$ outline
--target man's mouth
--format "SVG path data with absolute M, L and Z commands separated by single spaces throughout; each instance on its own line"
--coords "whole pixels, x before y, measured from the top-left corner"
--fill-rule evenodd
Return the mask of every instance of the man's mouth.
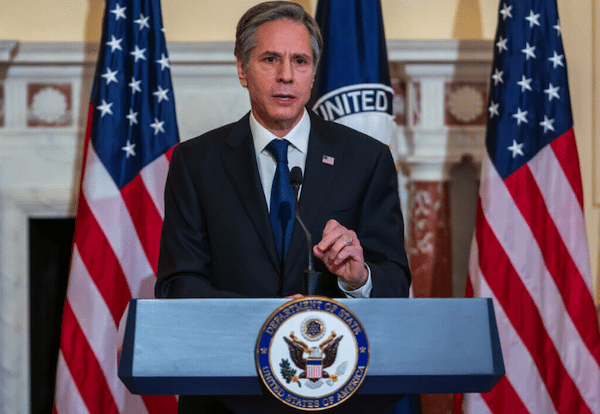
M 295 98 L 294 97 L 293 95 L 274 95 L 275 98 L 281 101 L 286 102 L 291 100 Z

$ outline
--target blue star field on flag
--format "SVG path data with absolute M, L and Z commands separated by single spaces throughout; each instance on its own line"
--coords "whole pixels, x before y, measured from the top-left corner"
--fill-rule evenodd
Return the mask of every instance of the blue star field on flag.
M 168 57 L 159 2 L 155 0 L 142 1 L 126 0 L 108 0 L 103 25 L 103 33 L 92 93 L 92 102 L 94 109 L 91 131 L 91 140 L 96 152 L 118 187 L 123 188 L 147 165 L 177 143 L 179 139 Z
M 545 146 L 570 129 L 573 123 L 569 95 L 566 62 L 561 37 L 561 30 L 555 2 L 539 2 L 505 1 L 500 3 L 498 26 L 495 42 L 495 56 L 492 69 L 492 78 L 490 90 L 486 144 L 489 156 L 503 180 L 529 161 Z

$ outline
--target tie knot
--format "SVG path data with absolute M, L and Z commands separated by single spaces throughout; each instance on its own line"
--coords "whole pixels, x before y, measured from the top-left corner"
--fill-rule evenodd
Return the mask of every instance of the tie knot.
M 267 151 L 269 151 L 275 158 L 277 163 L 283 163 L 287 164 L 287 151 L 289 142 L 284 139 L 273 139 L 266 147 Z

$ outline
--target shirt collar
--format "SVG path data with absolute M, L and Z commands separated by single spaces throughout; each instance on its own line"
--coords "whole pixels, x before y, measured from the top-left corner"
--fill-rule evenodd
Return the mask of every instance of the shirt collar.
M 289 133 L 281 138 L 288 140 L 293 146 L 304 154 L 307 154 L 309 136 L 311 124 L 309 115 L 305 107 L 303 115 L 299 122 L 292 128 Z M 259 123 L 251 112 L 250 117 L 250 126 L 257 154 L 264 150 L 271 140 L 279 138 L 273 134 Z

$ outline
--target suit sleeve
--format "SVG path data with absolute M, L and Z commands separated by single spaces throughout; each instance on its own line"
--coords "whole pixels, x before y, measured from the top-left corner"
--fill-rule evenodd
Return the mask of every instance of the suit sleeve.
M 404 224 L 398 194 L 397 174 L 391 154 L 387 147 L 383 147 L 366 190 L 360 210 L 357 234 L 363 248 L 364 257 L 371 270 L 373 287 L 371 297 L 408 297 L 411 278 L 407 257 L 404 247 Z
M 218 297 L 243 297 L 238 293 L 215 289 L 210 281 L 211 257 L 205 218 L 202 207 L 202 201 L 198 186 L 194 185 L 183 151 L 185 146 L 179 145 L 174 151 L 169 167 L 165 190 L 165 216 L 162 229 L 155 296 L 159 298 L 195 298 Z

